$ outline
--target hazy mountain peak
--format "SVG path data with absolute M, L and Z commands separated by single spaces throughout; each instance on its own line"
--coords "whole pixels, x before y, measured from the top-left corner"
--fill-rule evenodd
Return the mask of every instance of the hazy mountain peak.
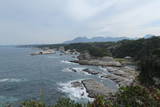
M 144 36 L 145 39 L 152 38 L 150 37 L 156 36 L 152 34 L 148 34 Z
M 120 40 L 129 39 L 131 38 L 125 37 L 95 37 L 91 38 L 83 37 L 78 37 L 72 40 L 66 41 L 64 43 L 70 44 L 71 43 L 79 43 L 92 42 L 115 42 Z

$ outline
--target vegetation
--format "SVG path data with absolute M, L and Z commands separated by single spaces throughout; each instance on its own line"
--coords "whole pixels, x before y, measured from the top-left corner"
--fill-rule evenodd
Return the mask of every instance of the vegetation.
M 116 48 L 112 49 L 112 54 L 114 57 L 123 58 L 126 56 L 130 56 L 134 58 L 136 60 L 140 60 L 145 58 L 151 56 L 154 51 L 158 49 L 160 49 L 160 37 L 154 37 L 147 39 L 131 40 L 124 40 L 117 43 Z
M 55 105 L 48 106 L 48 105 L 42 102 L 38 101 L 26 101 L 21 104 L 21 107 L 82 107 L 82 105 L 78 103 L 75 103 L 75 102 L 71 100 L 66 98 L 62 98 L 62 99 L 58 101 Z
M 81 43 L 71 44 L 65 45 L 65 49 L 67 50 L 68 49 L 75 49 L 80 52 L 88 51 L 92 56 L 99 57 L 107 56 L 111 56 L 111 53 L 109 49 L 108 48 L 108 47 L 114 45 L 112 44 L 116 44 L 112 42 L 103 43 L 99 43 L 93 42 L 95 43 Z
M 156 55 L 152 55 L 143 59 L 139 62 L 139 68 L 141 72 L 140 71 L 139 79 L 142 84 L 147 86 L 148 87 L 154 86 L 160 88 L 160 58 L 159 56 L 160 54 Z

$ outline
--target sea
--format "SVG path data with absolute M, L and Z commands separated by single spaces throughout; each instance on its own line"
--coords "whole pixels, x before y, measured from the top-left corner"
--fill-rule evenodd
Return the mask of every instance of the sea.
M 87 102 L 91 100 L 85 90 L 77 89 L 79 88 L 74 88 L 71 86 L 71 82 L 75 81 L 79 81 L 85 79 L 95 79 L 98 81 L 103 83 L 109 87 L 113 89 L 116 89 L 116 84 L 112 81 L 108 79 L 101 79 L 99 74 L 98 76 L 92 75 L 82 72 L 80 71 L 83 69 L 88 68 L 93 69 L 99 72 L 105 72 L 105 68 L 103 68 L 98 66 L 94 66 L 80 65 L 69 61 L 77 59 L 71 55 L 61 55 L 61 53 L 57 51 L 55 54 L 41 55 L 30 56 L 31 53 L 39 51 L 39 49 L 31 48 L 26 48 L 11 46 L 1 46 L 0 49 L 0 104 L 19 104 L 24 101 L 29 100 L 42 100 L 48 104 L 50 104 L 48 105 L 54 104 L 60 99 L 64 97 L 70 98 L 71 99 L 77 102 L 83 102 L 87 101 Z M 74 72 L 69 69 L 73 68 L 77 70 L 77 72 Z M 84 91 L 85 96 L 81 96 L 82 91 Z

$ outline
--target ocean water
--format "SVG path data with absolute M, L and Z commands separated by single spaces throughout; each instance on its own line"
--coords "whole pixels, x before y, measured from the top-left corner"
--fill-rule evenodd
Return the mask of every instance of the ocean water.
M 86 68 L 90 68 L 98 70 L 99 72 L 103 72 L 103 70 L 105 70 L 100 67 L 90 66 L 86 66 L 73 63 L 69 62 L 70 60 L 74 60 L 71 55 L 65 55 L 61 56 L 58 51 L 56 54 L 44 55 L 30 56 L 30 53 L 37 51 L 36 49 L 27 48 L 5 47 L 0 47 L 0 104 L 5 103 L 10 103 L 17 104 L 25 100 L 32 99 L 38 100 L 42 99 L 43 100 L 49 104 L 53 104 L 59 99 L 63 97 L 68 97 L 76 101 L 86 101 L 91 99 L 87 97 L 87 93 L 83 96 L 84 97 L 80 96 L 81 92 L 85 92 L 85 90 L 82 90 L 74 88 L 70 86 L 71 81 L 73 81 L 91 78 L 97 79 L 98 81 L 102 82 L 109 87 L 113 89 L 117 88 L 116 87 L 115 83 L 109 80 L 99 79 L 99 77 L 98 76 L 90 75 L 86 73 L 78 72 L 73 72 L 68 68 L 73 68 L 80 71 L 81 69 Z

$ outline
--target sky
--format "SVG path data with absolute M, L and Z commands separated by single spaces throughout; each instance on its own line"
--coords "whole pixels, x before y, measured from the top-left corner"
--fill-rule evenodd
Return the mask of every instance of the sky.
M 142 37 L 147 34 L 151 34 L 160 35 L 160 13 L 159 15 L 160 7 L 160 0 L 0 0 L 0 45 L 23 44 L 33 44 L 60 43 L 67 40 L 70 40 L 77 37 L 82 37 L 86 36 L 90 38 L 98 36 L 109 37 L 120 37 L 122 36 L 134 38 L 135 37 Z

